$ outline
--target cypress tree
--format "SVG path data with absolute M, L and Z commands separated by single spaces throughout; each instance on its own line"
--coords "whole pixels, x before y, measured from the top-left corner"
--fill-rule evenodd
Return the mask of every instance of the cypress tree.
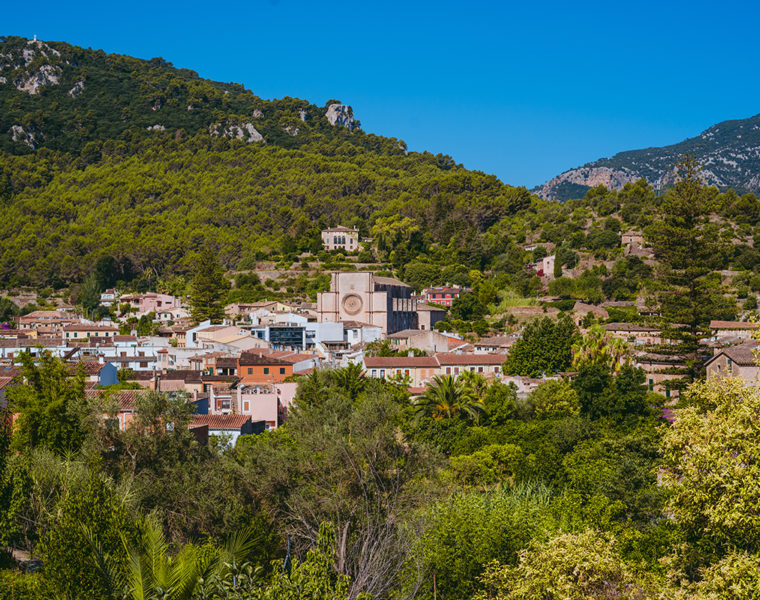
M 721 265 L 727 246 L 721 239 L 719 226 L 709 220 L 715 194 L 703 184 L 700 165 L 694 156 L 686 155 L 675 167 L 676 184 L 662 198 L 659 219 L 645 232 L 660 264 L 656 274 L 661 287 L 657 294 L 663 326 L 663 337 L 672 341 L 673 345 L 659 352 L 683 356 L 685 360 L 684 378 L 668 387 L 679 388 L 701 375 L 702 367 L 699 339 L 708 334 L 708 325 L 712 318 L 731 316 L 731 307 L 722 294 L 720 276 L 716 271 Z
M 210 248 L 206 247 L 201 252 L 196 262 L 196 273 L 192 283 L 190 302 L 192 318 L 198 323 L 205 320 L 220 321 L 224 318 L 224 301 L 230 286 L 229 280 L 225 277 L 223 269 L 216 256 Z

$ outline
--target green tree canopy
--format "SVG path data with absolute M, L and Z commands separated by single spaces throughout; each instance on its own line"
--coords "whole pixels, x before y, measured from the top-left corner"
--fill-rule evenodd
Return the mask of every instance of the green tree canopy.
M 552 374 L 569 369 L 572 357 L 571 349 L 578 336 L 578 329 L 571 319 L 566 314 L 561 314 L 556 320 L 548 317 L 542 317 L 531 322 L 526 325 L 519 340 L 517 340 L 511 348 L 504 364 L 504 372 L 509 375 L 518 375 L 536 377 L 545 374 Z
M 212 249 L 207 246 L 200 253 L 196 262 L 196 274 L 192 282 L 190 300 L 192 317 L 197 323 L 207 320 L 220 321 L 224 318 L 224 301 L 230 286 L 229 280 L 224 276 L 224 271 Z

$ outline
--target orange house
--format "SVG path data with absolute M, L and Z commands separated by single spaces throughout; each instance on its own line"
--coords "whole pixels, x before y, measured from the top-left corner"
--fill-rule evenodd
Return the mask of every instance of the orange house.
M 281 383 L 288 377 L 293 375 L 293 364 L 269 355 L 250 352 L 243 352 L 238 360 L 238 376 L 243 384 L 262 383 Z

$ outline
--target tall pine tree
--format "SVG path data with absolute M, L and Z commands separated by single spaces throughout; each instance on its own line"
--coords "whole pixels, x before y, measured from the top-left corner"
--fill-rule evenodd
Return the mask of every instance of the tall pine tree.
M 710 221 L 714 195 L 702 182 L 700 165 L 694 156 L 684 156 L 674 169 L 676 182 L 673 188 L 668 190 L 662 199 L 659 218 L 646 232 L 659 264 L 657 275 L 661 286 L 657 295 L 663 322 L 663 336 L 675 343 L 668 352 L 685 357 L 684 379 L 671 381 L 670 387 L 680 388 L 701 374 L 703 360 L 698 339 L 708 334 L 708 326 L 711 319 L 730 316 L 732 306 L 722 294 L 720 276 L 716 271 L 720 266 L 727 247 L 721 239 L 718 225 Z
M 208 320 L 215 321 L 221 321 L 224 317 L 224 301 L 231 284 L 225 276 L 223 268 L 210 248 L 206 246 L 200 254 L 196 263 L 196 273 L 192 283 L 190 300 L 192 317 L 197 322 Z

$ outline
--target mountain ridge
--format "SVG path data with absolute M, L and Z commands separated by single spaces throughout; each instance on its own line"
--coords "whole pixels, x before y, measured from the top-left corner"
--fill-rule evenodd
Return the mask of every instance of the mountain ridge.
M 583 196 L 587 190 L 600 185 L 619 191 L 628 182 L 645 179 L 658 190 L 673 184 L 672 168 L 683 154 L 694 154 L 703 166 L 702 176 L 706 184 L 715 186 L 723 190 L 731 188 L 740 193 L 760 191 L 760 114 L 744 119 L 726 120 L 709 127 L 698 135 L 671 145 L 624 151 L 607 158 L 602 158 L 564 172 L 531 190 L 544 199 L 562 201 Z

